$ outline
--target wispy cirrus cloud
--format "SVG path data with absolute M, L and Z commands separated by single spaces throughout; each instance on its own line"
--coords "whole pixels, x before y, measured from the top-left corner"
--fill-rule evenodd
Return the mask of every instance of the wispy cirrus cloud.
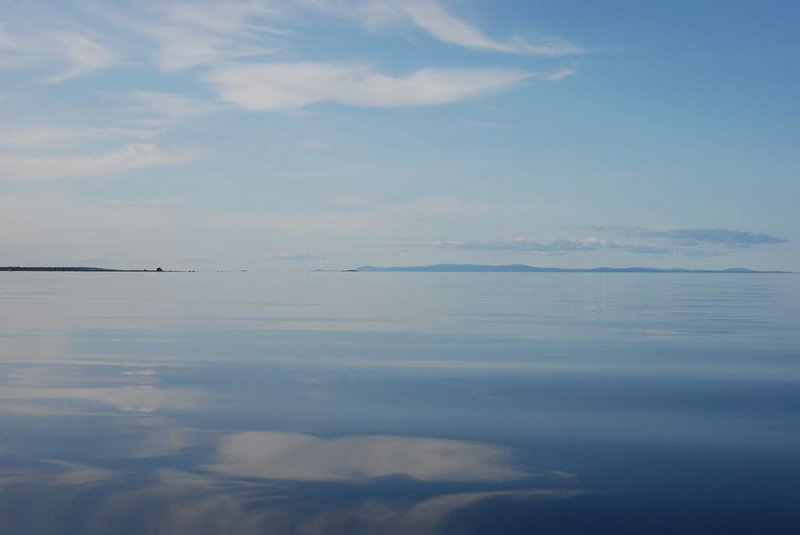
M 446 68 L 421 66 L 400 71 L 382 65 L 380 56 L 371 61 L 342 58 L 312 61 L 266 61 L 278 51 L 297 50 L 298 33 L 314 24 L 348 24 L 357 30 L 406 35 L 409 27 L 425 32 L 439 42 L 468 49 L 505 53 L 559 56 L 580 52 L 577 47 L 552 39 L 544 49 L 519 38 L 495 39 L 456 14 L 445 3 L 432 0 L 285 0 L 223 0 L 216 2 L 169 1 L 156 3 L 118 4 L 87 3 L 55 7 L 47 16 L 30 16 L 30 11 L 0 24 L 0 68 L 32 69 L 39 82 L 55 84 L 113 67 L 140 69 L 158 77 L 184 76 L 181 92 L 127 87 L 86 97 L 98 103 L 87 108 L 80 127 L 58 126 L 75 124 L 75 114 L 58 118 L 55 125 L 24 125 L 0 139 L 0 180 L 24 181 L 109 176 L 134 169 L 176 164 L 193 158 L 186 151 L 164 150 L 151 141 L 174 126 L 178 120 L 235 106 L 250 111 L 287 111 L 327 102 L 346 106 L 380 108 L 445 105 L 463 102 L 513 89 L 529 79 L 557 81 L 575 73 L 573 68 L 534 70 L 485 66 Z
M 44 149 L 75 146 L 81 143 L 121 138 L 146 139 L 153 137 L 157 133 L 150 129 L 127 127 L 79 127 L 57 126 L 39 126 L 9 131 L 0 133 L 0 146 L 4 146 L 24 148 L 39 148 Z
M 155 46 L 155 63 L 161 70 L 170 72 L 218 64 L 228 61 L 269 54 L 275 51 L 277 45 L 266 40 L 264 36 L 269 34 L 265 21 L 276 16 L 276 10 L 265 2 L 234 1 L 210 3 L 167 3 L 160 5 L 150 13 L 129 18 L 127 14 L 123 16 L 116 15 L 112 18 L 121 25 L 146 36 Z
M 508 40 L 497 40 L 486 35 L 476 27 L 450 13 L 438 2 L 411 1 L 403 4 L 403 12 L 414 24 L 442 42 L 473 49 L 515 54 L 525 54 L 545 56 L 560 56 L 580 54 L 586 50 L 566 41 L 553 38 L 543 39 L 538 42 L 531 42 L 521 37 L 515 37 Z
M 110 68 L 122 60 L 112 49 L 85 35 L 63 33 L 59 32 L 51 36 L 51 44 L 56 56 L 61 58 L 66 64 L 66 68 L 57 74 L 44 78 L 41 82 L 48 83 L 58 83 L 103 69 Z
M 511 54 L 518 54 L 557 57 L 586 53 L 586 49 L 559 38 L 549 37 L 533 40 L 518 36 L 505 39 L 492 38 L 475 25 L 454 14 L 441 2 L 430 0 L 306 0 L 299 2 L 306 6 L 329 13 L 356 20 L 372 31 L 387 31 L 404 24 L 409 25 L 423 31 L 440 42 L 469 49 Z
M 122 57 L 109 46 L 90 34 L 75 31 L 26 29 L 24 33 L 19 31 L 12 33 L 6 25 L 0 24 L 0 51 L 6 51 L 6 57 L 0 59 L 0 68 L 25 69 L 55 68 L 59 72 L 41 79 L 42 83 L 54 84 L 109 68 L 122 62 Z
M 127 144 L 114 151 L 75 155 L 60 155 L 0 154 L 0 180 L 23 181 L 36 181 L 69 178 L 106 177 L 137 169 L 177 164 L 196 158 L 196 155 L 188 151 L 166 150 L 148 142 L 137 144 Z
M 202 76 L 203 80 L 211 84 L 218 92 L 221 99 L 249 110 L 270 111 L 297 109 L 320 102 L 331 102 L 363 107 L 419 106 L 454 103 L 505 90 L 535 75 L 529 72 L 499 68 L 422 69 L 405 76 L 396 77 L 380 73 L 370 66 L 355 64 L 302 62 L 292 63 L 245 64 L 218 70 Z
M 441 3 L 432 1 L 382 1 L 295 0 L 281 3 L 249 2 L 227 2 L 222 14 L 216 13 L 220 6 L 204 4 L 192 5 L 171 5 L 160 10 L 167 15 L 165 37 L 153 34 L 162 43 L 158 64 L 167 70 L 204 66 L 198 78 L 212 87 L 221 100 L 249 110 L 270 111 L 297 109 L 320 102 L 330 102 L 359 107 L 392 107 L 442 105 L 465 101 L 511 89 L 524 80 L 535 77 L 549 81 L 559 81 L 575 73 L 574 68 L 563 68 L 541 73 L 497 67 L 451 68 L 422 68 L 403 75 L 386 74 L 372 65 L 361 62 L 333 61 L 255 62 L 242 60 L 248 57 L 268 55 L 290 43 L 293 28 L 314 14 L 354 20 L 372 30 L 390 31 L 399 24 L 409 23 L 445 43 L 475 49 L 509 53 L 560 56 L 581 53 L 582 49 L 566 42 L 552 39 L 541 45 L 534 45 L 519 38 L 506 41 L 494 40 L 472 25 L 450 13 Z M 160 32 L 158 25 L 149 25 L 147 32 Z
M 492 38 L 476 25 L 455 14 L 442 2 L 435 0 L 287 0 L 280 2 L 265 0 L 230 0 L 215 2 L 164 2 L 149 10 L 115 11 L 107 8 L 99 10 L 101 14 L 118 25 L 145 36 L 156 45 L 156 63 L 164 71 L 173 71 L 217 64 L 221 62 L 274 53 L 284 47 L 289 36 L 308 19 L 318 17 L 354 22 L 374 33 L 389 33 L 410 28 L 423 32 L 442 43 L 473 50 L 512 54 L 558 57 L 582 54 L 588 50 L 564 39 L 553 37 L 534 38 L 519 36 Z
M 375 32 L 392 34 L 399 26 L 410 26 L 433 36 L 439 42 L 469 49 L 555 57 L 581 53 L 583 49 L 562 40 L 552 39 L 536 44 L 518 37 L 494 39 L 435 0 L 288 0 L 282 3 L 268 0 L 232 0 L 216 2 L 170 2 L 121 6 L 86 4 L 82 10 L 53 12 L 57 25 L 47 21 L 33 32 L 16 25 L 12 31 L 0 25 L 0 46 L 14 53 L 0 60 L 0 65 L 29 68 L 60 64 L 60 71 L 40 81 L 56 83 L 128 62 L 170 73 L 194 69 L 200 82 L 211 85 L 221 100 L 252 110 L 284 110 L 326 101 L 355 106 L 384 107 L 450 104 L 508 90 L 523 80 L 536 76 L 542 80 L 558 81 L 574 74 L 574 67 L 538 72 L 497 67 L 419 68 L 403 75 L 392 75 L 359 60 L 265 62 L 266 57 L 295 47 L 298 30 L 308 25 L 310 20 L 348 20 Z M 198 102 L 188 104 L 154 91 L 130 91 L 134 100 L 161 101 L 170 115 L 196 113 Z M 95 26 L 98 19 L 121 31 L 113 33 Z M 82 23 L 76 13 L 90 16 L 94 26 Z
M 126 34 L 149 64 L 166 73 L 205 68 L 245 59 L 272 54 L 286 45 L 285 38 L 290 32 L 286 27 L 287 23 L 294 20 L 303 21 L 299 7 L 303 0 L 289 0 L 282 2 L 267 0 L 227 0 L 190 2 L 166 0 L 162 2 L 145 2 L 113 5 L 109 3 L 86 4 L 85 8 L 94 17 L 104 21 Z
M 550 81 L 555 82 L 563 80 L 577 74 L 577 70 L 572 67 L 564 67 L 544 74 L 543 77 L 546 81 Z

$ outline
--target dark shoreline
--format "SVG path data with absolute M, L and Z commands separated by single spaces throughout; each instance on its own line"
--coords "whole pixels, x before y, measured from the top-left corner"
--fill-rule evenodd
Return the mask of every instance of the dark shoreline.
M 114 269 L 106 268 L 84 267 L 29 267 L 7 266 L 0 266 L 0 272 L 129 272 L 146 273 L 179 272 L 174 270 L 150 269 Z

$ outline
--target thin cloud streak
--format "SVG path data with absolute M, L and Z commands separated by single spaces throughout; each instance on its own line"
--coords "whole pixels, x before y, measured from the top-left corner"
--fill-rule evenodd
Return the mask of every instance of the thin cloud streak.
M 34 31 L 22 36 L 6 29 L 6 25 L 0 24 L 0 49 L 13 54 L 13 57 L 0 59 L 0 68 L 23 69 L 34 69 L 55 66 L 60 70 L 55 74 L 44 78 L 39 81 L 46 84 L 56 84 L 114 66 L 122 62 L 122 58 L 108 46 L 83 33 L 62 31 Z
M 395 243 L 391 245 L 408 248 L 441 249 L 549 254 L 559 254 L 581 252 L 597 252 L 603 250 L 621 250 L 629 253 L 644 254 L 694 256 L 723 256 L 735 250 L 761 245 L 770 245 L 786 243 L 787 239 L 763 233 L 722 229 L 705 229 L 699 228 L 663 230 L 629 227 L 588 227 L 593 230 L 606 231 L 630 235 L 638 240 L 634 241 L 621 239 L 602 239 L 597 237 L 579 238 L 531 238 L 523 237 L 510 239 L 488 240 L 445 240 Z
M 361 107 L 388 107 L 421 106 L 454 103 L 506 90 L 533 76 L 528 72 L 499 68 L 423 69 L 402 77 L 394 77 L 376 72 L 372 67 L 354 64 L 301 62 L 297 63 L 275 63 L 243 65 L 222 69 L 200 77 L 217 89 L 221 99 L 249 110 L 262 111 L 273 111 L 299 109 L 319 102 L 331 102 Z
M 373 32 L 389 33 L 404 26 L 410 26 L 424 32 L 442 43 L 472 50 L 509 54 L 559 57 L 584 54 L 588 51 L 561 38 L 548 37 L 534 41 L 517 36 L 506 39 L 496 39 L 487 35 L 476 26 L 450 12 L 440 2 L 419 0 L 360 0 L 352 1 L 330 0 L 293 0 L 284 2 L 254 1 L 247 2 L 235 1 L 200 4 L 168 3 L 148 12 L 138 12 L 97 9 L 98 13 L 118 26 L 147 37 L 155 47 L 154 56 L 156 65 L 163 71 L 170 72 L 201 67 L 219 66 L 226 62 L 273 54 L 283 49 L 290 40 L 295 27 L 316 16 L 352 21 Z
M 188 151 L 164 150 L 153 144 L 141 143 L 123 145 L 117 151 L 84 155 L 53 156 L 37 155 L 0 154 L 0 180 L 23 181 L 36 181 L 69 178 L 106 177 L 137 169 L 157 167 L 182 163 L 197 158 L 194 154 Z
M 412 22 L 442 42 L 472 49 L 514 54 L 526 54 L 555 57 L 585 53 L 585 50 L 562 40 L 552 39 L 539 44 L 533 44 L 521 38 L 517 37 L 507 41 L 498 41 L 487 36 L 475 27 L 449 13 L 437 2 L 407 2 L 404 7 L 404 12 Z
M 58 83 L 111 67 L 120 62 L 116 54 L 109 48 L 84 35 L 63 33 L 58 33 L 52 36 L 51 44 L 54 48 L 56 55 L 61 57 L 68 65 L 66 69 L 56 75 L 45 78 L 41 82 L 52 84 Z
M 196 3 L 165 2 L 147 9 L 122 9 L 96 5 L 92 8 L 92 14 L 102 18 L 121 29 L 142 37 L 154 64 L 160 71 L 171 72 L 217 65 L 234 60 L 269 54 L 278 48 L 275 44 L 265 42 L 265 35 L 272 33 L 261 21 L 270 20 L 278 11 L 264 2 L 234 2 Z
M 54 126 L 39 126 L 13 131 L 3 132 L 0 136 L 0 146 L 4 146 L 34 149 L 45 149 L 74 146 L 86 142 L 122 138 L 147 139 L 156 136 L 157 132 L 151 129 L 146 129 L 123 127 L 76 127 Z
M 711 229 L 691 228 L 689 229 L 666 230 L 662 231 L 643 229 L 636 234 L 646 237 L 664 238 L 672 241 L 691 245 L 699 243 L 709 243 L 732 247 L 748 247 L 753 245 L 787 243 L 787 239 L 763 233 L 743 231 L 738 231 L 720 228 Z
M 307 0 L 298 2 L 307 7 L 321 11 L 329 15 L 355 20 L 371 31 L 388 31 L 398 26 L 409 24 L 443 43 L 473 50 L 486 51 L 509 54 L 532 55 L 555 57 L 583 54 L 587 50 L 562 39 L 547 38 L 534 42 L 518 36 L 503 40 L 492 38 L 474 25 L 448 11 L 441 2 L 429 0 L 367 0 L 357 1 L 325 0 Z
M 555 82 L 563 80 L 577 74 L 577 69 L 570 67 L 562 68 L 548 73 L 543 76 L 543 79 L 547 81 L 551 81 Z
M 733 230 L 722 228 L 696 228 L 674 229 L 654 229 L 642 227 L 612 227 L 594 226 L 587 229 L 639 237 L 664 240 L 677 245 L 690 245 L 709 244 L 730 247 L 747 247 L 764 244 L 779 244 L 789 242 L 786 238 L 758 232 Z

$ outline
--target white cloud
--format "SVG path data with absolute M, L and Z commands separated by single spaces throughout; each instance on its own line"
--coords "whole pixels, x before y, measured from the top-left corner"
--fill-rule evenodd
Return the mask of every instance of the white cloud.
M 269 54 L 275 49 L 245 44 L 231 38 L 190 30 L 184 28 L 167 26 L 151 28 L 149 32 L 159 43 L 161 48 L 156 57 L 156 62 L 159 68 L 167 72 L 217 64 L 230 60 Z
M 46 83 L 56 83 L 111 67 L 120 61 L 116 54 L 109 48 L 84 35 L 64 33 L 59 32 L 53 35 L 49 44 L 56 55 L 61 57 L 68 66 L 63 71 L 42 81 Z
M 35 31 L 27 33 L 23 36 L 9 31 L 4 25 L 0 25 L 0 49 L 9 52 L 14 56 L 0 60 L 0 67 L 22 69 L 48 67 L 55 67 L 59 69 L 58 73 L 42 79 L 42 83 L 58 83 L 113 66 L 123 61 L 110 47 L 85 33 L 69 31 Z
M 202 78 L 216 88 L 222 99 L 247 109 L 265 111 L 290 110 L 325 101 L 364 107 L 393 107 L 444 104 L 462 101 L 508 89 L 534 75 L 527 72 L 498 68 L 468 69 L 423 69 L 403 77 L 394 77 L 378 73 L 370 66 L 349 64 L 300 62 L 238 65 L 206 74 Z
M 496 40 L 487 36 L 477 28 L 463 20 L 452 15 L 437 2 L 421 1 L 404 2 L 402 11 L 413 23 L 433 36 L 443 42 L 472 49 L 487 50 L 504 53 L 549 56 L 562 56 L 583 53 L 584 50 L 563 40 L 551 39 L 535 44 L 520 38 L 515 38 L 505 41 Z
M 282 10 L 279 5 L 261 1 L 218 1 L 210 2 L 192 2 L 174 3 L 163 7 L 163 11 L 168 19 L 173 22 L 182 24 L 218 34 L 234 34 L 249 30 L 263 30 L 264 27 L 250 22 L 254 18 L 273 18 L 281 14 Z
M 131 54 L 143 50 L 152 55 L 156 66 L 166 72 L 197 68 L 215 68 L 232 61 L 273 54 L 289 45 L 297 27 L 303 27 L 314 15 L 353 21 L 371 30 L 391 31 L 399 26 L 411 26 L 427 33 L 440 42 L 469 49 L 515 54 L 562 56 L 583 53 L 583 49 L 564 40 L 549 38 L 537 43 L 518 37 L 495 40 L 476 26 L 450 12 L 441 2 L 429 0 L 288 0 L 280 2 L 265 0 L 233 0 L 213 2 L 165 2 L 125 8 L 96 4 L 87 12 L 96 19 L 101 17 L 124 31 L 119 35 L 95 31 L 92 27 L 75 23 L 75 17 L 63 15 L 56 26 L 44 18 L 36 28 L 0 26 L 0 48 L 13 53 L 0 58 L 0 67 L 27 68 L 60 67 L 58 72 L 41 80 L 47 83 L 57 83 L 122 63 L 123 59 L 117 50 L 123 47 Z M 128 32 L 144 37 L 144 41 L 131 40 Z
M 112 152 L 77 155 L 56 156 L 42 155 L 0 154 L 0 180 L 25 181 L 47 180 L 60 178 L 105 177 L 137 169 L 172 165 L 193 159 L 195 155 L 186 151 L 163 150 L 153 144 L 141 143 L 139 144 L 127 144 Z
M 410 24 L 444 43 L 474 50 L 483 50 L 511 54 L 521 54 L 554 57 L 579 54 L 587 51 L 562 39 L 548 38 L 533 42 L 518 36 L 503 40 L 490 37 L 476 26 L 453 14 L 445 8 L 441 2 L 429 0 L 301 0 L 300 4 L 329 14 L 356 20 L 372 31 L 385 30 L 403 24 Z
M 97 9 L 97 14 L 126 30 L 142 35 L 155 47 L 154 56 L 156 66 L 163 71 L 170 72 L 219 64 L 227 61 L 272 53 L 277 45 L 265 41 L 265 37 L 277 32 L 267 27 L 264 22 L 277 14 L 277 10 L 266 3 L 255 1 L 220 1 L 218 2 L 171 3 L 163 2 L 151 11 L 117 11 L 106 6 Z
M 575 68 L 570 67 L 566 67 L 551 72 L 544 75 L 543 78 L 548 81 L 560 81 L 576 74 L 577 72 Z
M 5 68 L 21 68 L 28 67 L 25 55 L 32 46 L 30 42 L 12 33 L 7 29 L 6 24 L 0 24 L 0 49 L 11 53 L 3 53 L 0 57 L 0 67 Z
M 474 50 L 555 57 L 585 53 L 585 49 L 558 38 L 544 38 L 534 41 L 517 36 L 506 39 L 491 38 L 475 25 L 451 13 L 441 2 L 433 0 L 301 0 L 267 1 L 186 2 L 163 3 L 149 14 L 111 13 L 106 9 L 105 16 L 121 26 L 147 36 L 157 44 L 156 62 L 161 69 L 171 71 L 211 65 L 234 59 L 273 53 L 286 43 L 277 39 L 291 35 L 291 29 L 316 15 L 353 21 L 372 31 L 387 31 L 402 26 L 411 26 L 425 32 L 440 42 Z

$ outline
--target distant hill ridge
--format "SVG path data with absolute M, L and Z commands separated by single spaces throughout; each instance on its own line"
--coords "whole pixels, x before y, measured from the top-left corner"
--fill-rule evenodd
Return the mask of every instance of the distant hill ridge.
M 498 265 L 463 264 L 434 264 L 436 265 L 383 267 L 375 266 L 362 266 L 350 271 L 367 272 L 518 272 L 541 273 L 789 273 L 782 271 L 761 271 L 738 267 L 721 270 L 701 269 L 669 268 L 630 267 L 620 268 L 605 267 L 585 268 L 571 268 L 539 267 L 522 264 Z

